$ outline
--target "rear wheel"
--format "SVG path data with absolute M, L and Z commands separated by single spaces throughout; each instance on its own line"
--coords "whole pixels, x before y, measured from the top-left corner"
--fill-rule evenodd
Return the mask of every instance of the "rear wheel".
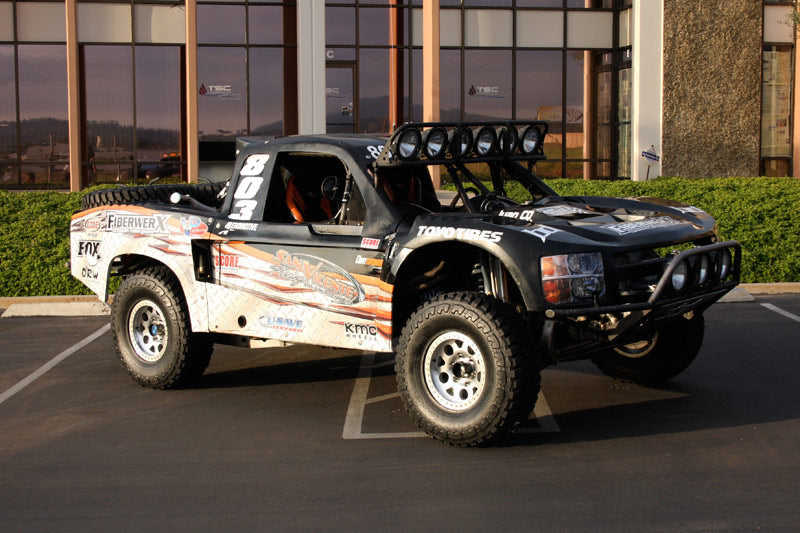
M 539 388 L 539 370 L 523 320 L 506 304 L 480 293 L 448 293 L 426 302 L 410 317 L 402 332 L 397 351 L 396 368 L 398 387 L 405 407 L 414 421 L 431 436 L 449 444 L 463 446 L 477 445 L 502 435 L 526 418 L 533 408 Z
M 158 389 L 172 388 L 187 384 L 201 375 L 208 366 L 214 345 L 207 334 L 192 333 L 187 309 L 179 283 L 166 267 L 154 267 L 141 270 L 126 278 L 121 284 L 115 295 L 112 305 L 111 315 L 115 346 L 123 366 L 132 378 L 141 385 Z
M 665 382 L 681 373 L 694 361 L 700 350 L 704 336 L 704 319 L 702 314 L 696 314 L 689 319 L 681 317 L 667 323 L 648 338 L 596 354 L 591 359 L 600 370 L 611 377 L 620 378 L 647 385 L 655 385 Z

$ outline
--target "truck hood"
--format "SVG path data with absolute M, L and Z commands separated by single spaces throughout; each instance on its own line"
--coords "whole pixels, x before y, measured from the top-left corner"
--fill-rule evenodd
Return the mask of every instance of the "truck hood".
M 496 243 L 511 231 L 528 234 L 544 243 L 560 243 L 577 246 L 632 247 L 643 245 L 656 246 L 706 237 L 716 236 L 716 224 L 713 217 L 696 207 L 674 201 L 647 197 L 637 198 L 577 197 L 549 197 L 534 203 L 500 210 L 494 213 L 427 215 L 418 218 L 411 230 L 411 237 L 433 237 L 462 240 L 486 240 Z

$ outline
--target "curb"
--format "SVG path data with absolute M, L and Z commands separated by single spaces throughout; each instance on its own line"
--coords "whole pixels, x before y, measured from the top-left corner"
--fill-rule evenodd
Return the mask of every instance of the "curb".
M 89 295 L 66 295 L 62 296 L 0 297 L 0 310 L 6 309 L 0 317 L 67 316 L 100 316 L 109 315 L 110 310 L 107 304 L 98 300 L 97 296 Z M 800 294 L 800 282 L 781 282 L 779 283 L 743 283 L 720 299 L 718 303 L 750 302 L 755 301 L 754 295 Z

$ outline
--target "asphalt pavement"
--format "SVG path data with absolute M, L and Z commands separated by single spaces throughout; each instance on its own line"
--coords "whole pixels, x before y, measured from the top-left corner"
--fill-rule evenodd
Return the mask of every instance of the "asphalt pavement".
M 388 356 L 303 346 L 254 350 L 217 346 L 208 371 L 194 388 L 159 392 L 134 385 L 115 358 L 106 317 L 0 318 L 0 522 L 4 531 L 137 530 L 440 530 L 444 531 L 513 530 L 798 530 L 800 522 L 800 295 L 761 295 L 751 302 L 717 304 L 706 313 L 706 338 L 699 357 L 687 371 L 662 388 L 644 387 L 604 376 L 587 361 L 547 368 L 535 416 L 503 446 L 472 449 L 451 448 L 421 435 L 409 421 L 396 394 L 391 360 Z

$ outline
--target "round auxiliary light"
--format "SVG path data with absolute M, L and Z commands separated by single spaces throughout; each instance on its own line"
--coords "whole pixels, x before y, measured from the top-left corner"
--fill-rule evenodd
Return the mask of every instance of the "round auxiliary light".
M 475 137 L 475 143 L 474 150 L 477 155 L 483 157 L 490 156 L 495 151 L 497 140 L 496 132 L 491 126 L 482 126 Z
M 524 155 L 531 155 L 535 153 L 541 144 L 541 132 L 537 126 L 531 125 L 525 129 L 520 142 L 520 149 Z
M 732 260 L 731 255 L 728 249 L 724 249 L 718 253 L 717 257 L 716 266 L 716 270 L 717 276 L 720 281 L 724 281 L 730 272 Z
M 447 132 L 444 128 L 438 127 L 434 127 L 426 132 L 423 151 L 428 159 L 437 159 L 444 158 L 447 150 L 447 145 L 448 137 Z
M 423 140 L 420 131 L 415 128 L 407 128 L 400 136 L 396 142 L 396 149 L 395 151 L 400 159 L 405 161 L 414 158 L 418 153 Z
M 697 281 L 698 285 L 704 285 L 708 281 L 709 277 L 711 263 L 708 255 L 702 254 L 699 259 L 697 266 Z
M 500 150 L 503 155 L 508 156 L 512 155 L 516 151 L 519 144 L 519 136 L 516 128 L 512 126 L 502 128 L 499 135 L 499 140 Z
M 452 155 L 457 158 L 463 158 L 468 156 L 472 148 L 473 140 L 473 135 L 471 129 L 464 127 L 459 127 L 453 130 L 449 148 Z
M 688 268 L 685 262 L 681 261 L 675 268 L 672 272 L 671 277 L 671 282 L 673 287 L 675 291 L 682 291 L 686 287 L 688 276 Z

